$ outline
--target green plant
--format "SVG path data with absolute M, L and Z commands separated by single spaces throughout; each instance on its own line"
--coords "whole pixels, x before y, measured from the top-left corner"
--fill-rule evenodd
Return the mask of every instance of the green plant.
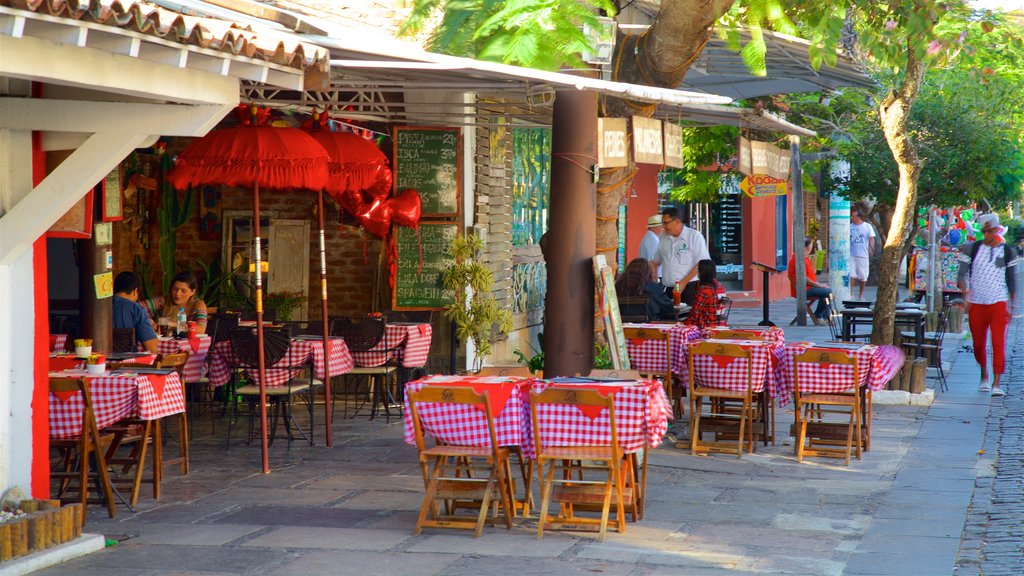
M 201 261 L 195 261 L 195 267 L 202 271 L 202 278 L 197 296 L 205 302 L 208 307 L 233 308 L 255 308 L 250 298 L 239 293 L 235 286 L 237 282 L 248 284 L 242 274 L 242 267 L 227 272 L 223 272 L 219 263 L 219 259 L 215 259 L 211 265 Z
M 275 309 L 277 314 L 277 319 L 285 321 L 291 320 L 291 316 L 294 311 L 299 308 L 304 300 L 304 295 L 300 292 L 276 292 L 272 293 L 268 293 L 264 299 L 264 303 L 265 309 Z
M 521 350 L 516 349 L 512 352 L 517 358 L 518 363 L 526 365 L 532 374 L 536 374 L 544 369 L 543 335 L 542 332 L 537 335 L 540 350 L 536 349 L 531 345 L 529 345 L 533 355 L 528 358 Z
M 453 240 L 448 252 L 454 261 L 443 271 L 442 284 L 444 288 L 453 292 L 453 302 L 444 308 L 444 316 L 454 324 L 456 335 L 462 343 L 473 340 L 475 350 L 474 367 L 479 370 L 485 357 L 491 353 L 495 334 L 506 334 L 513 329 L 510 311 L 500 308 L 490 292 L 493 282 L 491 272 L 477 260 L 483 249 L 483 241 L 474 234 L 461 234 Z
M 141 284 L 140 291 L 142 300 L 149 300 L 154 297 L 151 276 L 151 267 L 149 263 L 141 258 L 139 255 L 135 255 L 134 262 L 134 270 L 139 275 Z
M 595 369 L 613 369 L 614 367 L 611 357 L 610 349 L 606 346 L 596 343 L 595 344 L 593 365 Z
M 193 190 L 190 188 L 185 191 L 183 200 L 179 203 L 178 194 L 164 177 L 161 192 L 161 205 L 156 212 L 160 231 L 159 252 L 162 271 L 162 286 L 164 295 L 169 293 L 170 281 L 176 272 L 175 256 L 177 247 L 177 236 L 176 229 L 186 223 L 192 211 Z M 162 172 L 166 175 L 173 165 L 170 155 L 164 155 L 161 161 Z

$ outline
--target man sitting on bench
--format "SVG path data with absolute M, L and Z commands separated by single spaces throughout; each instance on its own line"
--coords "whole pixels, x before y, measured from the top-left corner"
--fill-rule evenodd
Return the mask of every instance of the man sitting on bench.
M 819 326 L 826 325 L 829 314 L 828 298 L 831 298 L 832 291 L 826 283 L 817 281 L 815 267 L 810 256 L 812 252 L 813 243 L 811 238 L 807 237 L 804 240 L 804 257 L 806 284 L 806 295 L 808 307 L 808 312 L 812 317 L 815 324 Z M 794 253 L 789 262 L 787 273 L 790 280 L 791 295 L 796 297 L 796 254 Z M 810 304 L 815 301 L 817 302 L 814 312 L 810 312 Z

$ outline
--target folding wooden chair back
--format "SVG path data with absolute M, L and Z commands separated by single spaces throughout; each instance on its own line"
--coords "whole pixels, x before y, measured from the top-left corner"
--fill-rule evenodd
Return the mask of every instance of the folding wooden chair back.
M 634 370 L 602 369 L 592 369 L 588 376 L 594 378 L 599 378 L 614 379 L 618 378 L 624 380 L 637 380 L 641 379 L 640 371 Z
M 714 339 L 727 340 L 745 340 L 766 341 L 769 337 L 767 330 L 758 333 L 739 330 L 715 330 L 713 337 Z
M 518 366 L 486 366 L 481 368 L 476 374 L 478 376 L 503 376 L 529 378 L 534 376 L 526 366 L 516 365 Z
M 857 459 L 861 459 L 863 442 L 862 429 L 862 396 L 859 385 L 860 375 L 856 358 L 840 351 L 808 350 L 794 357 L 794 407 L 796 434 L 796 452 L 798 461 L 802 462 L 805 455 L 842 458 L 848 466 L 856 437 L 855 452 Z M 808 365 L 843 366 L 851 367 L 850 373 L 849 390 L 842 392 L 818 392 L 810 385 L 809 378 L 801 378 L 801 367 L 807 369 Z M 846 424 L 844 448 L 836 448 L 837 441 L 841 441 L 843 424 L 825 419 L 828 414 L 849 415 Z M 832 370 L 829 374 L 832 385 L 841 371 Z
M 467 387 L 445 387 L 428 385 L 415 392 L 409 392 L 407 400 L 412 418 L 421 471 L 425 481 L 425 492 L 414 533 L 418 534 L 425 528 L 473 529 L 475 538 L 481 536 L 489 508 L 496 499 L 505 520 L 506 527 L 511 529 L 514 512 L 509 477 L 509 449 L 498 446 L 493 414 L 486 393 L 480 394 Z M 471 405 L 475 409 L 482 408 L 488 430 L 489 446 L 474 446 L 439 442 L 429 448 L 425 441 L 425 431 L 417 406 L 424 403 L 452 405 Z M 456 514 L 456 509 L 466 501 L 480 502 L 476 518 Z M 444 513 L 438 503 L 443 503 Z
M 60 479 L 58 497 L 62 502 L 73 501 L 81 503 L 80 525 L 84 527 L 86 520 L 85 507 L 89 501 L 89 485 L 90 479 L 96 480 L 102 501 L 106 507 L 110 518 L 114 518 L 116 514 L 112 488 L 103 446 L 111 440 L 111 435 L 101 436 L 98 429 L 91 395 L 85 378 L 50 378 L 49 383 L 49 391 L 55 395 L 80 394 L 82 401 L 80 432 L 77 438 L 49 438 L 50 448 L 59 451 L 59 470 L 51 472 L 51 479 Z M 73 500 L 61 498 L 70 486 L 73 480 L 77 482 L 77 497 Z M 89 470 L 95 465 L 95 471 Z
M 189 472 L 189 433 L 187 411 L 183 411 L 178 415 L 178 427 L 179 456 L 176 458 L 163 460 L 164 465 L 180 464 L 182 474 L 186 476 Z M 183 393 L 186 393 L 187 384 L 184 377 L 184 369 L 191 354 L 187 352 L 172 354 L 162 354 L 158 355 L 154 364 L 158 368 L 171 368 L 177 372 L 183 388 Z
M 623 327 L 623 333 L 626 340 L 650 340 L 658 342 L 664 346 L 665 368 L 664 373 L 658 373 L 639 371 L 643 377 L 662 381 L 670 404 L 673 408 L 676 417 L 682 417 L 682 391 L 675 391 L 671 369 L 671 358 L 670 335 L 668 331 L 663 331 L 655 328 L 639 327 Z
M 616 516 L 616 529 L 621 533 L 625 531 L 624 475 L 632 475 L 633 468 L 625 462 L 618 441 L 613 394 L 605 395 L 594 389 L 553 385 L 540 392 L 531 392 L 530 398 L 532 423 L 537 464 L 541 477 L 542 498 L 539 516 L 537 538 L 542 538 L 544 529 L 597 529 L 600 540 L 604 538 L 607 528 L 611 504 L 614 497 Z M 558 426 L 546 424 L 541 412 L 549 405 L 596 408 L 608 412 L 609 442 L 604 444 L 580 446 L 566 445 L 553 439 L 560 431 Z M 600 506 L 600 518 L 577 516 L 575 511 Z M 560 503 L 561 513 L 557 517 L 549 515 L 548 510 L 552 498 Z M 587 472 L 605 471 L 605 478 L 601 480 L 587 479 Z M 635 499 L 631 499 L 634 517 L 636 513 Z M 636 486 L 631 476 L 630 485 Z
M 720 452 L 735 453 L 738 458 L 742 456 L 744 441 L 748 446 L 748 450 L 754 452 L 753 434 L 756 412 L 753 402 L 753 360 L 751 351 L 738 344 L 714 342 L 699 342 L 688 347 L 687 359 L 689 382 L 690 405 L 691 455 L 706 452 Z M 745 385 L 740 390 L 721 388 L 696 377 L 695 360 L 697 356 L 725 357 L 738 361 L 745 361 L 746 367 Z M 731 400 L 741 402 L 739 415 L 727 408 L 726 403 Z M 719 434 L 736 434 L 736 445 L 718 439 Z M 703 442 L 702 433 L 716 433 L 716 441 Z M 709 398 L 710 411 L 707 415 L 703 414 L 703 398 Z

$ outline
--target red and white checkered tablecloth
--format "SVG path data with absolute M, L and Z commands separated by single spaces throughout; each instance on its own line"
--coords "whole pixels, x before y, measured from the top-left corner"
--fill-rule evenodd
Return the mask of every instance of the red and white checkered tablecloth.
M 524 403 L 529 414 L 529 390 L 540 392 L 550 386 L 576 386 L 591 389 L 607 386 L 617 388 L 614 399 L 618 443 L 625 453 L 637 452 L 647 446 L 654 447 L 659 446 L 667 429 L 672 410 L 661 383 L 652 380 L 600 383 L 587 382 L 581 383 L 535 380 L 523 389 Z M 538 409 L 538 424 L 544 431 L 544 439 L 553 445 L 572 446 L 607 445 L 611 441 L 608 412 L 604 411 L 593 420 L 574 406 L 552 405 L 540 405 Z M 522 449 L 527 458 L 535 458 L 535 450 L 532 425 L 527 428 L 528 442 Z
M 716 357 L 701 354 L 694 357 L 695 377 L 696 381 L 704 386 L 744 392 L 747 381 L 748 361 L 742 358 Z M 686 348 L 690 345 L 702 342 L 717 342 L 725 344 L 738 344 L 752 352 L 752 366 L 753 392 L 757 393 L 767 389 L 772 398 L 777 395 L 775 369 L 781 359 L 782 346 L 759 340 L 710 340 L 694 340 L 687 343 Z M 687 361 L 685 359 L 679 375 L 684 387 L 689 387 L 689 374 Z
M 324 379 L 324 360 L 323 341 L 318 339 L 292 339 L 288 350 L 277 366 L 301 366 L 312 358 L 315 376 Z M 229 341 L 223 341 L 214 345 L 209 355 L 209 383 L 214 386 L 221 386 L 229 381 L 231 374 L 230 366 L 239 364 Z M 330 371 L 332 377 L 344 374 L 353 369 L 353 360 L 343 339 L 339 338 L 331 338 Z M 266 366 L 267 386 L 282 386 L 295 376 L 297 369 L 274 368 Z M 253 383 L 258 384 L 258 370 L 254 368 L 246 371 Z
M 87 383 L 93 403 L 97 424 L 100 429 L 126 418 L 139 418 L 145 420 L 154 420 L 185 411 L 185 401 L 182 386 L 178 374 L 173 372 L 163 377 L 163 390 L 158 390 L 150 379 L 159 377 L 127 373 L 121 374 L 108 374 L 96 377 L 87 376 Z M 78 436 L 81 431 L 82 398 L 78 392 L 63 400 L 51 393 L 49 397 L 49 434 L 51 438 L 68 438 Z M 51 373 L 51 376 L 83 376 L 84 370 Z
M 737 332 L 749 335 L 751 339 L 762 339 L 768 342 L 779 345 L 785 345 L 785 335 L 783 330 L 777 327 L 741 327 L 735 328 L 727 326 L 716 326 L 714 327 L 707 327 L 703 329 L 701 337 L 714 339 L 719 337 L 718 333 L 725 331 Z
M 183 339 L 166 338 L 162 337 L 158 338 L 158 354 L 176 354 L 184 352 L 189 352 L 188 360 L 184 368 L 184 378 L 186 382 L 197 382 L 204 374 L 206 360 L 212 340 L 208 335 L 199 335 L 197 339 L 198 349 L 194 351 L 189 340 Z
M 364 367 L 371 367 L 380 366 L 388 362 L 393 351 L 401 367 L 412 368 L 426 366 L 432 339 L 432 326 L 428 323 L 388 323 L 385 327 L 385 332 L 380 342 L 370 350 L 362 352 L 351 352 L 352 356 L 356 365 Z
M 507 394 L 507 400 L 495 417 L 495 428 L 498 444 L 504 446 L 522 446 L 527 442 L 530 423 L 528 406 L 524 406 L 521 389 L 530 379 L 496 376 L 487 377 L 475 376 L 430 376 L 408 383 L 405 388 L 406 408 L 404 412 L 404 442 L 415 447 L 415 437 L 412 413 L 409 407 L 409 393 L 417 391 L 427 385 L 440 386 L 469 386 L 479 393 L 487 391 L 491 394 Z M 482 410 L 467 406 L 456 406 L 433 403 L 417 403 L 417 409 L 425 434 L 445 443 L 483 447 L 490 446 L 490 441 L 485 414 Z
M 664 374 L 666 370 L 666 354 L 663 342 L 652 340 L 645 340 L 631 341 L 627 340 L 626 347 L 629 355 L 631 368 L 645 374 Z M 625 323 L 622 328 L 647 328 L 669 333 L 669 346 L 672 372 L 677 373 L 682 369 L 685 362 L 684 349 L 683 344 L 699 336 L 700 330 L 694 326 L 680 324 L 644 323 Z
M 67 344 L 68 334 L 50 334 L 50 352 L 62 352 L 67 350 Z
M 797 343 L 785 347 L 777 371 L 777 397 L 781 406 L 791 402 L 794 385 L 794 357 L 807 350 L 839 351 L 856 357 L 860 380 L 860 386 L 864 386 L 873 391 L 881 390 L 903 366 L 904 354 L 900 348 L 893 346 L 878 346 L 866 344 L 857 348 L 839 347 L 830 347 L 826 344 Z M 853 373 L 853 366 L 828 366 L 800 363 L 801 390 L 810 393 L 832 393 L 850 390 Z

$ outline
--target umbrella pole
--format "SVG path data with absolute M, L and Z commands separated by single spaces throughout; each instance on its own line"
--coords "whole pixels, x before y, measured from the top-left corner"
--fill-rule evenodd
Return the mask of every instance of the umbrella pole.
M 327 447 L 331 447 L 332 418 L 333 398 L 331 386 L 330 357 L 330 344 L 328 305 L 326 257 L 323 190 L 321 189 L 318 194 L 319 239 L 320 253 L 321 287 L 322 316 L 323 328 L 324 360 L 325 417 L 325 441 Z
M 266 399 L 266 372 L 264 346 L 264 335 L 261 255 L 259 186 L 258 182 L 254 185 L 253 202 L 253 241 L 255 268 L 255 280 L 256 298 L 255 302 L 257 330 L 259 389 L 259 395 L 261 431 L 261 444 L 262 472 L 265 474 L 270 472 L 269 462 Z

